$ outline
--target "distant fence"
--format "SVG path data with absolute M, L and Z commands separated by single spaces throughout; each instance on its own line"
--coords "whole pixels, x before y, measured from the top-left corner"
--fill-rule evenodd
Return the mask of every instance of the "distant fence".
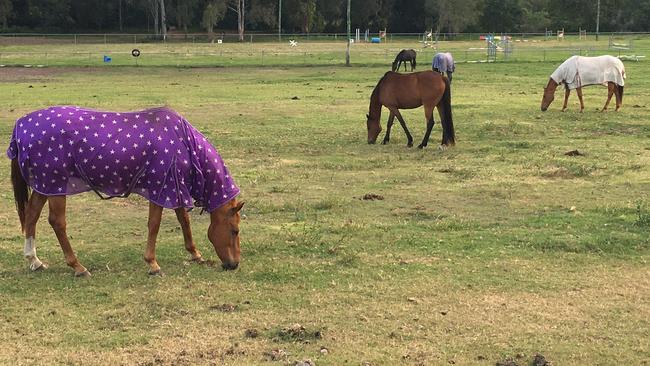
M 220 39 L 224 42 L 239 42 L 239 35 L 231 33 L 183 33 L 173 32 L 166 35 L 142 34 L 109 33 L 99 34 L 51 34 L 29 33 L 0 33 L 0 45 L 11 43 L 20 43 L 24 42 L 29 44 L 48 43 L 81 44 L 126 44 L 155 43 L 208 43 L 215 42 Z M 302 34 L 286 33 L 279 36 L 277 33 L 245 33 L 243 42 L 263 42 L 286 41 L 290 39 L 302 41 L 346 41 L 347 37 L 346 33 L 312 33 Z M 439 41 L 475 41 L 489 33 L 441 33 L 436 36 Z M 386 33 L 382 40 L 383 42 L 424 41 L 426 37 L 425 33 Z M 556 34 L 552 31 L 536 33 L 499 33 L 498 35 L 508 35 L 514 39 L 555 38 Z M 650 37 L 650 33 L 636 32 L 612 32 L 602 33 L 598 35 L 605 38 L 610 37 Z M 582 32 L 565 32 L 563 37 L 578 39 L 595 39 L 596 33 Z M 377 37 L 379 32 L 369 33 L 371 37 Z
M 282 51 L 254 50 L 247 51 L 225 50 L 220 51 L 160 52 L 142 52 L 139 58 L 132 57 L 131 52 L 118 51 L 114 52 L 30 52 L 0 51 L 0 65 L 13 66 L 149 66 L 202 67 L 298 65 L 309 66 L 341 65 L 345 62 L 345 51 L 304 51 L 300 50 Z M 509 54 L 497 52 L 496 59 L 489 59 L 485 49 L 470 49 L 444 50 L 452 52 L 457 63 L 507 62 L 560 62 L 573 55 L 593 56 L 611 54 L 634 60 L 642 60 L 644 56 L 628 55 L 622 50 L 577 48 L 550 48 L 546 49 L 530 48 L 513 49 Z M 351 55 L 352 63 L 358 65 L 389 65 L 395 56 L 396 49 L 386 49 L 382 50 L 352 50 Z M 429 63 L 436 51 L 432 49 L 424 49 L 418 52 L 420 70 L 430 68 Z M 105 56 L 110 57 L 110 62 L 105 62 Z

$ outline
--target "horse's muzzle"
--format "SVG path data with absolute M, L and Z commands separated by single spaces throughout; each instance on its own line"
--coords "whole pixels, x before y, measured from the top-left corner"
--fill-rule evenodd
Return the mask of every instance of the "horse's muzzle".
M 239 263 L 237 262 L 225 262 L 222 264 L 222 268 L 225 270 L 234 270 L 238 268 Z

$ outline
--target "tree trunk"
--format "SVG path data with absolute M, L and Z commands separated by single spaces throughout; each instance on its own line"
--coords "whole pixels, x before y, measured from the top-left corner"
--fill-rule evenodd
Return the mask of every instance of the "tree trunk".
M 346 60 L 346 66 L 350 66 L 350 43 L 351 33 L 350 14 L 351 0 L 347 0 L 347 39 Z
M 119 0 L 118 5 L 118 9 L 119 25 L 119 29 L 121 33 L 123 30 L 122 12 L 122 0 Z
M 154 33 L 156 36 L 160 34 L 159 31 L 159 9 L 157 0 L 150 1 L 152 14 L 154 25 L 153 23 Z
M 163 38 L 163 40 L 166 40 L 167 31 L 166 20 L 165 7 L 164 0 L 160 0 L 160 5 L 161 25 L 161 31 Z
M 245 10 L 245 0 L 237 0 L 237 4 L 238 26 L 239 40 L 240 42 L 244 41 L 244 32 Z

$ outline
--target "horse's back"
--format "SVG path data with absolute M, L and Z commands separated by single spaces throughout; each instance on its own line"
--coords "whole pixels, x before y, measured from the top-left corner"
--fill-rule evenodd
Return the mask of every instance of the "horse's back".
M 583 84 L 587 85 L 601 84 L 611 82 L 624 87 L 625 71 L 624 64 L 619 58 L 609 55 L 602 55 L 604 56 L 589 57 L 579 56 L 578 61 L 578 70 L 581 79 L 584 79 Z
M 385 74 L 380 83 L 380 97 L 383 105 L 393 105 L 399 108 L 416 108 L 430 100 L 435 96 L 444 94 L 445 86 L 444 77 L 438 73 L 430 70 L 404 74 L 389 71 Z

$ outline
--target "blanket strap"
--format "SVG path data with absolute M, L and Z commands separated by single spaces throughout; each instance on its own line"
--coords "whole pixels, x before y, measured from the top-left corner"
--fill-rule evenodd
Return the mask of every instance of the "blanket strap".
M 126 198 L 132 193 L 133 189 L 145 171 L 146 165 L 144 165 L 138 172 L 129 185 L 125 193 L 120 195 L 112 196 L 104 196 L 99 190 L 97 186 L 92 185 L 90 181 L 81 167 L 75 162 L 75 166 L 80 174 L 82 178 L 89 186 L 99 197 L 100 199 L 105 200 L 109 200 L 115 198 Z

